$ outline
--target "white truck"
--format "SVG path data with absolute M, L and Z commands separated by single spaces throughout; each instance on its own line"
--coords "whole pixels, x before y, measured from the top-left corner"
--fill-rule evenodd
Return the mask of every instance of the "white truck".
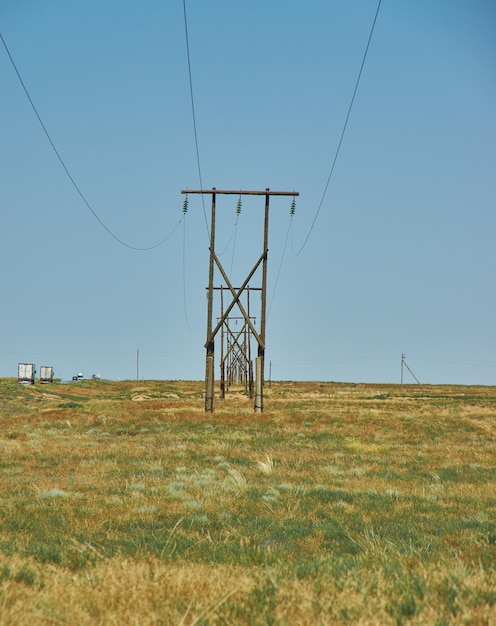
M 54 375 L 53 368 L 52 366 L 41 366 L 40 371 L 40 383 L 52 383 Z
M 18 383 L 23 384 L 30 385 L 35 384 L 35 378 L 36 370 L 34 364 L 24 363 L 18 363 Z

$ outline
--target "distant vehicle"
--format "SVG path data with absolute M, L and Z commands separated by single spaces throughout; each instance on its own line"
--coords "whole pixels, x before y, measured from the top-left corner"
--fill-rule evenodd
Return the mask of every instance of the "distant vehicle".
M 41 366 L 40 371 L 40 383 L 52 383 L 54 374 L 52 366 Z
M 18 363 L 18 383 L 21 384 L 31 385 L 35 384 L 35 378 L 36 370 L 34 364 L 22 363 Z
M 79 373 L 71 378 L 73 379 L 71 380 L 76 381 L 83 380 L 84 376 L 83 373 Z

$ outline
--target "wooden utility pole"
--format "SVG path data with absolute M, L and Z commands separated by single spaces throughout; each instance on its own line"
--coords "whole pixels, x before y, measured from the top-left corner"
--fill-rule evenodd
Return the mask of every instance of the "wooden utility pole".
M 265 199 L 264 226 L 264 244 L 263 242 L 264 257 L 262 267 L 262 293 L 261 312 L 260 333 L 262 341 L 258 343 L 258 355 L 256 359 L 255 372 L 256 372 L 255 383 L 255 401 L 254 408 L 255 412 L 262 412 L 264 400 L 263 393 L 264 379 L 265 343 L 266 309 L 267 264 L 268 244 L 269 208 L 269 201 L 270 195 L 266 192 Z
M 406 355 L 402 352 L 401 359 L 401 385 L 403 385 L 403 371 L 405 366 L 407 370 L 408 370 L 415 380 L 420 387 L 422 387 L 422 385 L 409 366 L 407 365 L 406 360 Z
M 210 240 L 209 278 L 208 289 L 207 337 L 205 346 L 206 348 L 206 379 L 205 412 L 214 412 L 214 340 L 215 336 L 212 332 L 213 298 L 214 281 L 215 243 L 216 194 L 214 189 L 212 193 L 211 217 Z
M 299 192 L 291 191 L 272 191 L 268 188 L 262 191 L 226 190 L 219 190 L 213 188 L 209 190 L 182 190 L 181 194 L 210 194 L 212 198 L 210 240 L 210 247 L 208 295 L 207 334 L 206 341 L 205 412 L 214 412 L 214 351 L 215 337 L 219 330 L 223 329 L 233 308 L 237 306 L 242 316 L 248 336 L 257 340 L 258 348 L 255 366 L 255 393 L 254 408 L 255 412 L 263 412 L 264 368 L 265 353 L 267 269 L 269 212 L 269 201 L 271 196 L 298 196 Z M 252 195 L 265 197 L 263 248 L 260 256 L 239 289 L 233 286 L 218 257 L 215 252 L 216 195 Z M 242 302 L 241 297 L 245 291 L 250 292 L 249 283 L 260 266 L 261 268 L 261 300 L 260 331 L 255 329 L 250 312 L 249 298 L 247 312 Z M 215 288 L 214 283 L 215 267 L 219 271 L 227 287 L 226 292 L 230 292 L 232 300 L 225 308 L 221 290 L 221 314 L 215 327 L 213 327 L 213 297 Z M 225 355 L 222 347 L 221 364 L 221 398 L 225 391 L 225 379 L 222 370 Z M 251 361 L 247 366 L 252 378 L 252 366 Z M 245 355 L 251 351 L 242 351 Z

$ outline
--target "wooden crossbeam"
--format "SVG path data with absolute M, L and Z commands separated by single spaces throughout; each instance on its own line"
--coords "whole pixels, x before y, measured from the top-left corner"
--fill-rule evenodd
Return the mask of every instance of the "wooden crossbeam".
M 219 190 L 215 188 L 206 190 L 189 190 L 187 189 L 181 190 L 181 194 L 204 194 L 227 195 L 236 195 L 275 196 L 299 196 L 299 192 L 293 191 L 273 191 L 269 189 L 263 190 Z

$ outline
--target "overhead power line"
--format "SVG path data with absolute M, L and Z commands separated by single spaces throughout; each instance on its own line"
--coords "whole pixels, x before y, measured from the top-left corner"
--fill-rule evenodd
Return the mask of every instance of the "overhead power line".
M 291 214 L 287 230 L 281 257 L 278 270 L 276 276 L 275 283 L 273 289 L 272 295 L 268 309 L 268 317 L 270 314 L 278 285 L 284 259 L 291 227 L 292 221 L 292 216 Z
M 184 22 L 186 46 L 188 71 L 189 81 L 192 116 L 194 135 L 196 154 L 197 165 L 200 189 L 203 189 L 202 175 L 201 170 L 200 158 L 197 129 L 194 96 L 192 76 L 190 53 L 188 28 L 188 24 L 186 6 L 186 0 L 183 0 L 183 6 Z M 206 212 L 204 200 L 203 196 L 201 197 L 205 224 L 208 236 L 210 237 L 208 222 Z
M 145 247 L 138 247 L 130 244 L 121 239 L 116 235 L 112 231 L 102 220 L 93 208 L 77 184 L 74 178 L 70 172 L 49 133 L 30 95 L 7 45 L 1 33 L 0 38 L 26 96 L 55 154 L 71 183 L 85 205 L 102 227 L 106 230 L 109 235 L 122 245 L 128 248 L 139 251 L 147 251 L 158 247 L 167 241 L 174 233 L 180 225 L 181 219 L 178 223 L 167 236 L 157 243 L 153 245 Z
M 192 333 L 195 331 L 204 314 L 202 310 L 201 315 L 193 325 L 190 322 L 188 313 L 187 300 L 187 277 L 186 258 L 187 254 L 186 231 L 186 226 L 187 222 L 186 215 L 185 213 L 183 220 L 183 231 L 182 254 L 182 278 L 183 300 L 183 307 L 186 326 L 189 332 Z
M 370 45 L 381 5 L 381 0 L 379 0 L 365 50 L 351 100 L 348 109 L 338 144 L 322 196 L 311 225 L 309 230 L 303 243 L 299 249 L 295 254 L 295 257 L 299 255 L 305 247 L 313 230 L 322 207 L 338 158 L 350 117 L 361 78 Z

